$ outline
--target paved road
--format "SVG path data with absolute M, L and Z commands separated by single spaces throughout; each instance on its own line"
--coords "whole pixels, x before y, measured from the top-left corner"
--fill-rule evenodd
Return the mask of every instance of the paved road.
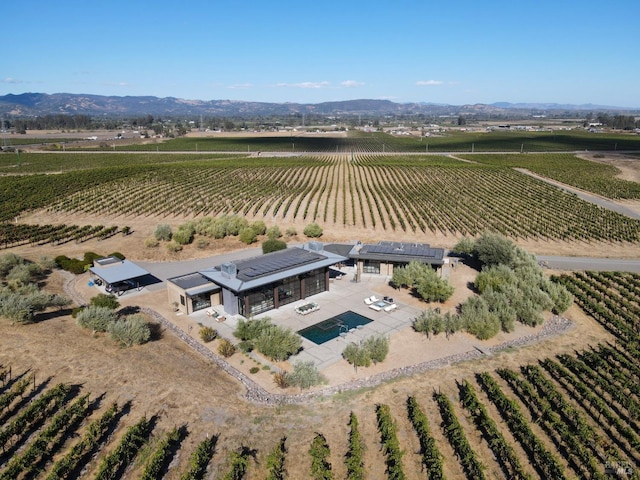
M 549 268 L 563 270 L 583 270 L 606 271 L 622 271 L 627 272 L 640 273 L 640 259 L 626 259 L 604 258 L 582 257 L 550 256 L 536 256 L 540 262 L 545 262 Z

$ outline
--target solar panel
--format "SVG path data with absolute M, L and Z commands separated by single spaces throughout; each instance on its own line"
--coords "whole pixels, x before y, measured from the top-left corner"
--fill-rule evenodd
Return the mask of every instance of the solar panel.
M 387 242 L 374 245 L 365 245 L 360 253 L 369 254 L 392 255 L 397 256 L 420 257 L 435 257 L 436 255 L 437 249 L 430 248 L 429 244 L 404 244 L 396 242 Z
M 239 277 L 244 277 L 248 279 L 252 279 L 276 273 L 318 261 L 327 257 L 316 253 L 299 249 L 285 250 L 268 258 L 260 257 L 237 263 Z

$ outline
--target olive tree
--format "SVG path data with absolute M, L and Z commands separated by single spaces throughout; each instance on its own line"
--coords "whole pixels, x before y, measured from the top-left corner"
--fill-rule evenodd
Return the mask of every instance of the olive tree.
M 466 331 L 481 340 L 485 340 L 493 337 L 501 330 L 501 324 L 499 318 L 494 312 L 491 312 L 487 303 L 482 297 L 470 297 L 466 302 L 461 305 L 460 310 L 460 315 L 464 323 Z
M 160 240 L 167 241 L 171 240 L 172 236 L 172 230 L 168 223 L 163 223 L 157 225 L 154 231 L 154 235 L 155 239 Z
M 117 342 L 122 346 L 131 346 L 146 343 L 151 338 L 151 332 L 147 320 L 143 314 L 134 314 L 112 322 L 107 325 L 107 330 L 113 340 Z
M 106 332 L 110 324 L 111 324 L 117 321 L 117 314 L 110 308 L 99 306 L 91 306 L 91 305 L 79 312 L 76 318 L 76 322 L 80 327 L 91 329 L 93 333 L 100 332 Z
M 510 265 L 514 258 L 516 247 L 508 238 L 496 233 L 485 233 L 475 240 L 474 245 L 473 254 L 483 266 L 488 266 L 500 264 Z
M 320 373 L 312 360 L 307 361 L 298 361 L 294 362 L 293 369 L 288 375 L 288 378 L 290 385 L 297 386 L 302 389 L 306 389 L 326 382 L 324 376 Z
M 312 238 L 317 238 L 321 237 L 323 233 L 323 229 L 316 223 L 311 223 L 304 228 L 303 233 L 306 236 Z
M 350 364 L 354 366 L 354 371 L 357 372 L 358 365 L 359 366 L 367 367 L 371 365 L 371 359 L 368 350 L 358 343 L 350 342 L 345 348 L 342 353 L 343 358 Z
M 277 361 L 283 361 L 299 351 L 302 345 L 302 340 L 300 336 L 288 328 L 276 325 L 271 325 L 261 332 L 259 336 L 255 339 L 254 343 L 257 350 L 272 360 Z

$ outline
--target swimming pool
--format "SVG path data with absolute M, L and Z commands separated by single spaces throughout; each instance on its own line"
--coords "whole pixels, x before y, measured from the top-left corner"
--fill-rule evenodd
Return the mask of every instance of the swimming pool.
M 341 314 L 303 329 L 297 332 L 300 335 L 317 344 L 321 344 L 337 337 L 342 333 L 345 333 L 354 328 L 373 322 L 368 318 L 351 311 L 348 311 Z

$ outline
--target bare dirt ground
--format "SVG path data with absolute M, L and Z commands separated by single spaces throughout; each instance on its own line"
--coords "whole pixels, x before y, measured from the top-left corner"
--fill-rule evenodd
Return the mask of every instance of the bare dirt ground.
M 226 471 L 228 451 L 243 445 L 256 449 L 259 466 L 252 462 L 247 478 L 264 478 L 265 457 L 283 435 L 288 438 L 287 466 L 290 478 L 307 478 L 309 469 L 308 447 L 315 432 L 322 432 L 329 440 L 335 477 L 344 477 L 343 456 L 346 450 L 348 412 L 353 411 L 358 416 L 367 447 L 365 460 L 371 480 L 385 478 L 383 460 L 375 427 L 374 404 L 390 404 L 395 418 L 406 418 L 406 398 L 414 394 L 422 404 L 429 404 L 432 392 L 438 388 L 457 399 L 456 380 L 473 377 L 475 373 L 501 367 L 512 368 L 563 352 L 572 352 L 611 338 L 598 324 L 574 306 L 566 314 L 576 325 L 566 333 L 530 346 L 518 348 L 476 361 L 465 362 L 413 376 L 400 378 L 371 389 L 338 395 L 299 406 L 268 406 L 251 404 L 243 399 L 244 388 L 168 332 L 163 332 L 153 342 L 127 349 L 119 348 L 108 337 L 81 330 L 69 315 L 56 316 L 32 325 L 19 326 L 0 321 L 0 366 L 11 366 L 15 373 L 33 369 L 39 382 L 49 378 L 52 384 L 67 382 L 80 385 L 94 397 L 105 393 L 105 406 L 109 401 L 132 402 L 131 411 L 122 422 L 116 435 L 143 415 L 158 415 L 158 432 L 185 423 L 190 431 L 167 478 L 176 478 L 186 467 L 188 455 L 205 435 L 220 435 L 212 465 L 213 472 Z M 234 239 L 217 242 L 202 250 L 190 247 L 178 254 L 170 254 L 164 249 L 146 249 L 144 242 L 160 219 L 74 219 L 74 223 L 131 225 L 133 233 L 126 237 L 116 236 L 106 240 L 41 247 L 19 247 L 13 251 L 32 259 L 45 255 L 79 256 L 90 250 L 105 254 L 119 250 L 132 260 L 172 260 L 202 257 L 243 247 Z M 392 337 L 389 359 L 379 366 L 360 370 L 367 375 L 405 362 L 449 354 L 455 342 L 440 336 L 430 340 L 407 329 Z M 542 254 L 608 256 L 638 255 L 636 247 L 631 254 L 624 246 L 563 244 L 542 242 L 517 242 L 530 251 Z M 370 231 L 356 231 L 339 228 L 326 228 L 322 241 L 383 240 Z M 455 281 L 459 282 L 456 294 L 444 308 L 453 308 L 468 292 L 465 285 L 473 273 L 461 270 Z M 404 459 L 408 479 L 421 478 L 419 457 L 408 447 Z M 332 367 L 325 373 L 336 382 L 351 379 L 356 373 L 345 362 Z M 419 240 L 438 246 L 452 246 L 458 240 L 454 237 L 435 235 Z M 451 453 L 444 463 L 448 478 L 461 478 L 461 472 Z M 413 433 L 403 420 L 399 434 L 403 446 L 414 446 Z M 62 275 L 54 273 L 47 288 L 61 292 Z M 55 220 L 39 212 L 24 220 L 42 223 Z M 476 342 L 464 334 L 457 334 L 457 342 Z M 509 336 L 501 334 L 491 342 L 505 341 Z M 430 420 L 435 431 L 440 420 L 434 416 Z M 176 226 L 182 219 L 173 219 L 169 223 Z M 443 451 L 447 451 L 446 441 L 442 441 Z M 397 240 L 414 240 L 408 236 Z M 56 218 L 65 223 L 71 219 Z M 305 241 L 300 237 L 291 241 Z

